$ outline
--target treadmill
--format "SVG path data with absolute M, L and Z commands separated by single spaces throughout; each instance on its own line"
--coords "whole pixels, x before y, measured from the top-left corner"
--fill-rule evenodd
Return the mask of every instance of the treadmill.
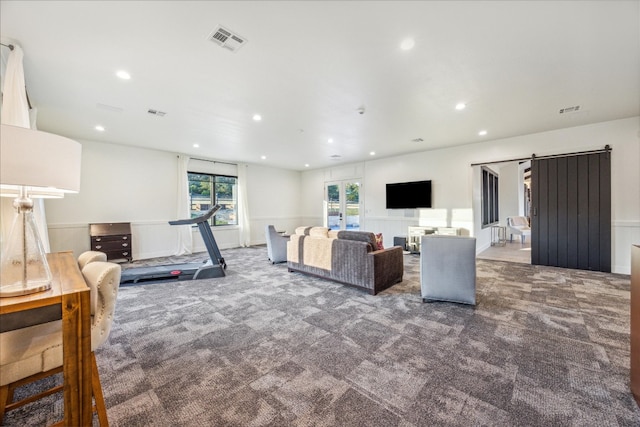
M 141 281 L 157 281 L 169 279 L 180 280 L 192 280 L 223 277 L 225 276 L 226 263 L 220 252 L 210 227 L 207 221 L 222 207 L 217 204 L 204 214 L 199 217 L 181 220 L 169 221 L 169 225 L 192 225 L 197 224 L 210 258 L 203 263 L 197 262 L 131 268 L 122 270 L 120 283 L 137 283 Z

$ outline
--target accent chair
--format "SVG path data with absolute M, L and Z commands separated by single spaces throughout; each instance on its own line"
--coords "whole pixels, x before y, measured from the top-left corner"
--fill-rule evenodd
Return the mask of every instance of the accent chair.
M 421 237 L 420 270 L 421 292 L 423 302 L 438 301 L 444 301 L 475 305 L 476 301 L 476 241 L 475 237 L 439 235 L 426 235 Z
M 273 264 L 285 262 L 287 261 L 287 243 L 290 239 L 290 235 L 285 235 L 278 233 L 273 225 L 267 225 L 265 228 L 265 233 L 268 258 Z

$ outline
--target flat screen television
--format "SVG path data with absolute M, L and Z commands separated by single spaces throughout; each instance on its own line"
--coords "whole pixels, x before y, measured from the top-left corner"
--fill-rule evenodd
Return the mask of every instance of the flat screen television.
M 432 208 L 432 201 L 431 180 L 422 181 L 395 183 L 390 183 L 386 184 L 386 209 L 403 209 Z

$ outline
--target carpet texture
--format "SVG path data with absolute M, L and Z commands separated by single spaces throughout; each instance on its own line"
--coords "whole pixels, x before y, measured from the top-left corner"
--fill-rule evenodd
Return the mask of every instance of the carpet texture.
M 333 282 L 288 272 L 285 264 L 271 265 L 264 246 L 222 251 L 228 266 L 226 278 L 121 286 L 110 339 L 96 352 L 111 426 L 494 426 L 640 426 L 640 412 L 629 390 L 629 276 L 624 276 L 483 260 L 477 260 L 477 306 L 420 302 L 419 256 L 405 255 L 405 280 L 375 296 Z M 62 408 L 60 393 L 5 415 L 4 425 L 40 425 L 60 419 Z

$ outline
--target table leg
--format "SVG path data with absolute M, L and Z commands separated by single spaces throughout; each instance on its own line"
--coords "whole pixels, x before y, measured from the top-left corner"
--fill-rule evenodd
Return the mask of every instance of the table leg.
M 88 287 L 86 291 L 63 294 L 62 300 L 63 340 L 64 414 L 64 426 L 92 426 L 91 362 L 91 342 L 90 295 Z

